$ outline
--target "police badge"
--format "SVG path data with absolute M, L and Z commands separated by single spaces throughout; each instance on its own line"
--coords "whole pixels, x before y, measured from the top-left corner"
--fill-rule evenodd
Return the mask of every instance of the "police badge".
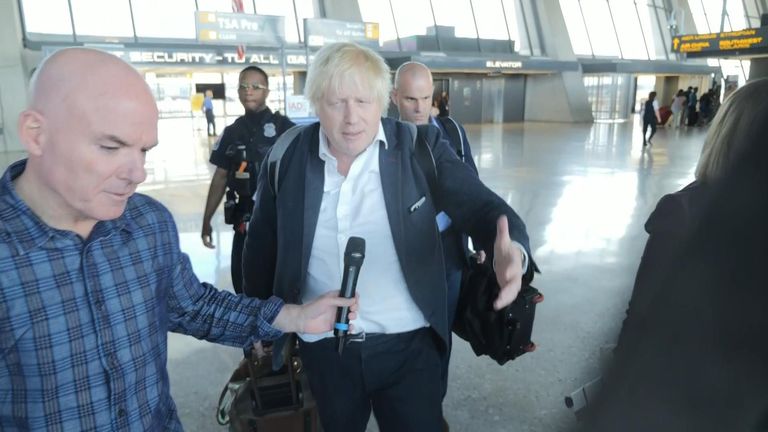
M 276 129 L 274 123 L 270 122 L 265 124 L 264 125 L 263 129 L 264 133 L 264 136 L 268 138 L 273 138 L 276 134 Z

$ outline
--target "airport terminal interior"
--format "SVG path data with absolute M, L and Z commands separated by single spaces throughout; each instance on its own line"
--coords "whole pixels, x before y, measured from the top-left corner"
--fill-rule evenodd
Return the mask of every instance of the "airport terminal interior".
M 218 137 L 207 135 L 201 95 L 211 89 L 218 134 L 244 112 L 237 98 L 238 72 L 247 65 L 257 65 L 269 73 L 269 106 L 304 124 L 317 120 L 303 90 L 308 63 L 324 44 L 350 40 L 376 49 L 393 70 L 409 60 L 424 63 L 433 72 L 435 105 L 443 98 L 450 116 L 464 125 L 481 180 L 515 209 L 527 225 L 533 255 L 541 270 L 533 282 L 546 298 L 537 308 L 533 336 L 537 349 L 501 367 L 487 357 L 476 357 L 467 343 L 455 337 L 443 415 L 453 431 L 568 431 L 578 423 L 573 411 L 565 406 L 563 398 L 601 373 L 622 323 L 647 235 L 643 225 L 661 197 L 694 181 L 694 173 L 712 114 L 700 112 L 698 121 L 677 125 L 665 117 L 650 145 L 644 145 L 641 111 L 652 90 L 664 112 L 679 89 L 699 88 L 699 96 L 712 89 L 712 111 L 737 88 L 765 74 L 766 43 L 740 38 L 752 30 L 763 36 L 767 0 L 99 0 L 3 0 L 0 5 L 0 155 L 3 167 L 26 156 L 15 129 L 18 113 L 26 106 L 29 78 L 42 59 L 65 46 L 89 46 L 109 51 L 134 65 L 143 75 L 156 98 L 160 112 L 159 145 L 146 156 L 147 179 L 137 190 L 156 198 L 171 210 L 179 230 L 181 249 L 189 255 L 198 278 L 231 291 L 230 262 L 232 231 L 219 208 L 213 220 L 215 250 L 201 244 L 201 220 L 214 167 L 208 159 Z M 242 355 L 241 349 L 218 346 L 183 335 L 169 334 L 168 364 L 172 393 L 186 431 L 227 430 L 216 423 L 215 410 L 220 391 Z M 719 36 L 721 45 L 697 46 L 695 35 Z M 372 418 L 369 431 L 379 431 Z M 399 116 L 394 105 L 388 115 Z

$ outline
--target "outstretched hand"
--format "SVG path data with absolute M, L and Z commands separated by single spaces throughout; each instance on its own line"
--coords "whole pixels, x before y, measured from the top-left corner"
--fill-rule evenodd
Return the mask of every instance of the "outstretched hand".
M 510 238 L 508 226 L 508 221 L 506 215 L 502 215 L 497 219 L 496 234 L 494 245 L 494 267 L 496 276 L 500 289 L 499 295 L 494 302 L 494 309 L 499 310 L 513 302 L 517 296 L 521 289 L 523 270 L 522 266 L 523 258 L 521 250 L 514 244 Z
M 358 302 L 358 295 L 350 299 L 339 297 L 339 291 L 331 291 L 306 304 L 300 305 L 285 304 L 272 324 L 283 332 L 322 333 L 332 331 L 338 307 L 348 306 L 350 310 L 349 317 L 350 321 L 357 318 Z

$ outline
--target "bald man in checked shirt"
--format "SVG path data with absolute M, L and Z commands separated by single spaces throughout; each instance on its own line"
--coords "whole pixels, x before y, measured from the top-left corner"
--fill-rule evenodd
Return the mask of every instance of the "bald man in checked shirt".
M 357 301 L 338 298 L 338 291 L 301 306 L 287 305 L 275 297 L 262 301 L 219 290 L 196 279 L 188 257 L 179 250 L 178 232 L 169 211 L 152 198 L 134 192 L 145 179 L 145 156 L 157 143 L 157 108 L 152 95 L 140 74 L 117 57 L 95 49 L 73 48 L 58 51 L 44 61 L 32 81 L 29 107 L 18 116 L 19 135 L 29 157 L 10 165 L 0 182 L 0 430 L 93 431 L 151 431 L 182 430 L 170 392 L 167 369 L 167 331 L 174 331 L 221 344 L 244 347 L 258 340 L 273 340 L 285 332 L 322 332 L 330 330 L 338 306 L 349 305 L 356 311 Z

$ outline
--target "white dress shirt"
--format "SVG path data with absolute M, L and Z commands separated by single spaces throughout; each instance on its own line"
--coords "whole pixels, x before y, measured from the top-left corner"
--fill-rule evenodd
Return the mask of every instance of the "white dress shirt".
M 326 133 L 320 128 L 319 147 L 319 157 L 325 162 L 323 196 L 308 265 L 306 284 L 302 296 L 302 302 L 306 303 L 329 291 L 339 290 L 342 280 L 344 252 L 348 238 L 352 236 L 362 237 L 366 242 L 365 258 L 358 277 L 357 291 L 360 295 L 358 318 L 352 321 L 355 333 L 399 333 L 409 331 L 429 325 L 410 295 L 399 261 L 392 236 L 385 204 L 379 167 L 379 149 L 382 144 L 386 149 L 387 143 L 381 123 L 378 132 L 371 145 L 353 161 L 346 178 L 338 172 L 336 159 L 329 151 Z M 332 332 L 318 335 L 298 334 L 305 341 L 310 342 L 332 336 Z

